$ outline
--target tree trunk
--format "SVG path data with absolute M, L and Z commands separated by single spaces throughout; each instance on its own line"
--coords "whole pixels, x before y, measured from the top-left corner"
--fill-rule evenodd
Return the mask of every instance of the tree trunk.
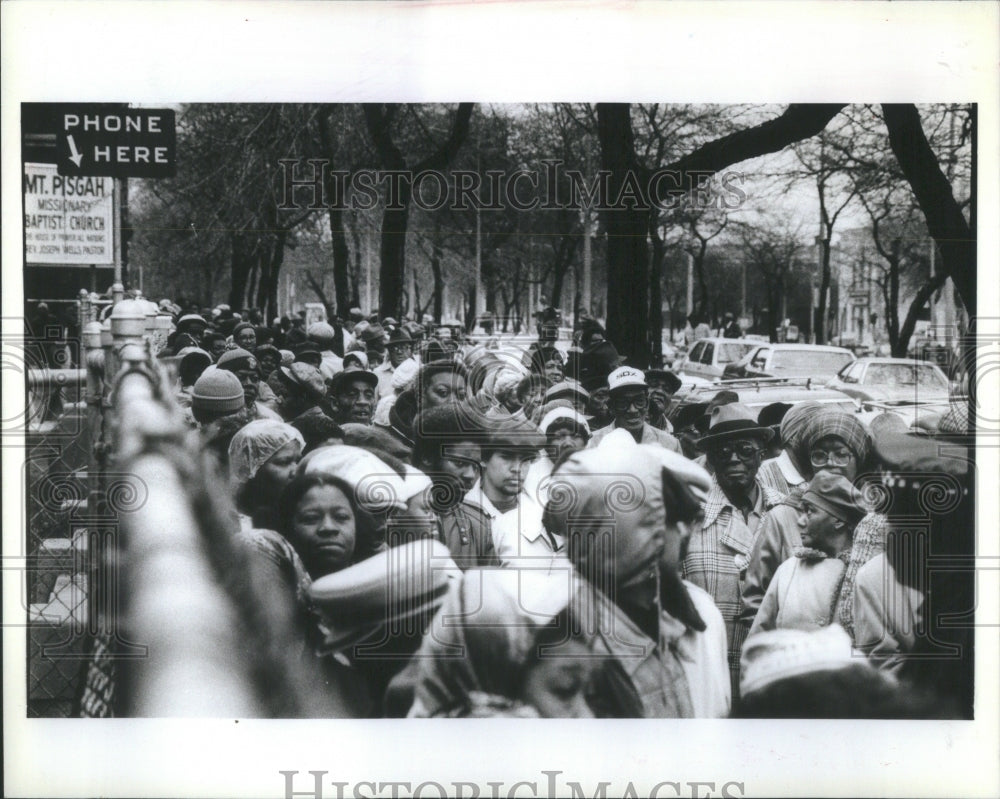
M 704 317 L 709 313 L 709 295 L 704 270 L 704 261 L 707 244 L 705 241 L 701 241 L 697 253 L 692 254 L 694 265 L 694 270 L 698 279 L 700 296 L 697 305 L 697 311 L 699 316 Z
M 651 363 L 657 366 L 661 366 L 663 362 L 662 334 L 663 330 L 662 295 L 662 277 L 665 248 L 663 239 L 656 233 L 657 211 L 650 210 L 649 233 L 652 246 L 651 259 L 649 275 L 649 332 L 648 337 L 651 356 Z
M 380 286 L 379 313 L 382 318 L 391 316 L 398 319 L 401 314 L 404 290 L 406 233 L 408 221 L 409 190 L 403 188 L 400 193 L 406 195 L 403 209 L 386 208 L 383 215 L 380 251 Z
M 440 322 L 443 312 L 443 300 L 444 282 L 442 264 L 443 255 L 440 236 L 440 224 L 436 222 L 432 241 L 431 268 L 434 282 L 433 297 L 433 316 L 436 322 Z
M 923 131 L 917 109 L 913 104 L 883 104 L 882 108 L 888 129 L 890 145 L 925 217 L 930 234 L 937 243 L 941 257 L 940 270 L 951 278 L 970 316 L 975 317 L 977 304 L 976 287 L 977 272 L 975 235 L 971 225 L 966 221 L 959 204 L 955 201 L 950 184 L 942 171 Z M 976 179 L 976 154 L 973 146 L 973 186 Z
M 818 332 L 816 344 L 827 344 L 829 322 L 827 310 L 827 297 L 831 280 L 830 254 L 831 250 L 828 238 L 824 237 L 820 245 L 821 249 L 821 280 L 819 296 L 819 307 L 818 311 L 819 321 Z
M 904 357 L 908 348 L 909 341 L 914 331 L 918 315 L 929 300 L 932 294 L 943 286 L 948 278 L 944 273 L 937 272 L 930 280 L 919 289 L 909 307 L 905 318 L 898 335 L 898 353 L 895 347 L 892 353 L 894 357 Z
M 638 207 L 604 210 L 607 239 L 607 336 L 630 364 L 638 368 L 648 368 L 650 355 L 647 343 L 648 317 L 648 257 L 646 245 L 647 225 L 647 212 Z M 616 198 L 624 185 L 628 171 L 636 168 L 629 104 L 599 103 L 597 109 L 602 168 L 610 172 L 610 199 Z
M 342 318 L 346 318 L 350 303 L 348 283 L 349 260 L 350 256 L 347 243 L 343 203 L 333 204 L 336 186 L 331 169 L 324 169 L 323 177 L 327 196 L 331 201 L 328 213 L 331 235 L 335 297 L 337 305 L 336 314 Z M 333 138 L 330 131 L 327 109 L 323 107 L 318 115 L 318 123 L 321 143 L 325 155 L 332 160 L 334 156 Z M 330 323 L 334 321 L 335 316 L 330 316 Z
M 276 233 L 275 240 L 268 259 L 266 273 L 262 274 L 257 296 L 257 305 L 261 310 L 265 322 L 277 307 L 277 290 L 281 267 L 283 263 L 288 232 L 287 230 L 281 229 Z
M 251 263 L 247 256 L 246 247 L 240 235 L 234 233 L 230 235 L 231 275 L 231 284 L 228 303 L 234 310 L 242 307 L 250 275 Z
M 412 186 L 408 180 L 399 180 L 401 208 L 387 206 L 383 215 L 380 276 L 380 314 L 384 316 L 401 316 L 405 266 L 405 243 Z M 363 104 L 363 110 L 367 127 L 384 168 L 404 171 L 408 168 L 405 158 L 393 140 L 390 129 L 396 108 L 386 108 L 381 104 Z M 414 174 L 429 170 L 443 170 L 454 158 L 468 134 L 473 103 L 461 103 L 456 111 L 448 138 L 437 151 L 414 166 L 412 170 Z
M 905 349 L 901 354 L 897 354 L 899 346 L 899 316 L 898 316 L 900 272 L 900 243 L 897 238 L 892 244 L 892 258 L 888 277 L 889 283 L 889 298 L 887 310 L 889 327 L 890 345 L 893 357 L 905 357 Z

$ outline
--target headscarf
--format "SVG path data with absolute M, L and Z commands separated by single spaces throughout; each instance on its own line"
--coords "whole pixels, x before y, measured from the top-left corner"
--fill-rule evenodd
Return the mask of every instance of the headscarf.
M 297 441 L 304 449 L 305 443 L 302 435 L 297 429 L 286 423 L 270 419 L 253 420 L 241 428 L 235 435 L 229 445 L 229 457 L 231 473 L 238 484 L 242 485 L 250 481 L 264 464 L 279 450 L 292 441 Z
M 566 572 L 552 575 L 532 570 L 468 570 L 452 587 L 415 657 L 419 665 L 414 715 L 429 717 L 441 716 L 530 715 L 517 700 L 539 631 L 571 603 L 578 590 L 578 585 L 568 582 Z
M 842 411 L 822 410 L 810 419 L 807 423 L 801 439 L 802 450 L 808 463 L 808 451 L 818 441 L 828 436 L 834 436 L 843 441 L 855 456 L 860 466 L 868 461 L 872 448 L 871 437 L 865 427 L 854 415 Z
M 405 390 L 411 385 L 419 369 L 419 364 L 414 358 L 410 357 L 402 361 L 394 370 L 390 383 L 394 392 L 398 394 Z
M 621 590 L 646 579 L 651 570 L 656 568 L 668 534 L 676 533 L 671 522 L 686 515 L 684 507 L 696 513 L 701 498 L 712 483 L 706 471 L 696 464 L 659 446 L 636 444 L 626 430 L 609 434 L 598 447 L 575 452 L 552 476 L 544 522 L 548 531 L 567 536 L 568 556 L 584 578 L 601 586 L 612 586 Z M 666 507 L 664 492 L 665 473 L 672 487 L 671 508 Z M 610 540 L 605 539 L 604 532 L 610 533 Z
M 804 476 L 812 472 L 807 451 L 802 451 L 802 439 L 808 424 L 824 407 L 818 402 L 811 400 L 793 405 L 784 415 L 779 428 L 782 443 L 798 472 Z

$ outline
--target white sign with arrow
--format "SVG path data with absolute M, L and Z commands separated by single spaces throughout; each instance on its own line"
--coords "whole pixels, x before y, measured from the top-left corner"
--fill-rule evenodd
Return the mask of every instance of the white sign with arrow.
M 78 168 L 82 164 L 83 155 L 77 150 L 73 135 L 68 135 L 67 138 L 70 151 L 70 160 L 74 162 Z

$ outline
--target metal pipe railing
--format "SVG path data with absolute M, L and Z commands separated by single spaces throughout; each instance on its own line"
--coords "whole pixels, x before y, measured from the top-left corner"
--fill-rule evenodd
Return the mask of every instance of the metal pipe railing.
M 152 348 L 127 335 L 117 336 L 114 348 L 123 365 L 112 396 L 115 421 L 114 447 L 118 469 L 129 477 L 134 508 L 120 514 L 118 552 L 122 569 L 122 593 L 125 598 L 123 626 L 130 643 L 147 647 L 147 656 L 123 662 L 125 695 L 120 698 L 125 716 L 250 717 L 262 715 L 237 637 L 240 628 L 233 603 L 221 586 L 206 552 L 205 535 L 224 531 L 203 531 L 182 476 L 164 441 L 183 451 L 181 439 L 184 429 L 176 409 L 159 397 L 164 376 L 152 356 Z

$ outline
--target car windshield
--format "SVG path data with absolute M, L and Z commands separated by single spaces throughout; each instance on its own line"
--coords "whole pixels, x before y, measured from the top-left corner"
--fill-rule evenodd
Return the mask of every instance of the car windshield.
M 848 363 L 852 360 L 852 356 L 848 353 L 806 350 L 778 350 L 773 355 L 771 370 L 775 372 L 790 371 L 812 374 L 836 374 Z
M 737 361 L 745 355 L 757 345 L 753 344 L 726 342 L 718 343 L 718 355 L 717 362 L 720 364 L 725 364 Z
M 884 387 L 916 386 L 928 388 L 947 390 L 948 385 L 931 365 L 893 363 L 877 363 L 869 365 L 863 384 Z

